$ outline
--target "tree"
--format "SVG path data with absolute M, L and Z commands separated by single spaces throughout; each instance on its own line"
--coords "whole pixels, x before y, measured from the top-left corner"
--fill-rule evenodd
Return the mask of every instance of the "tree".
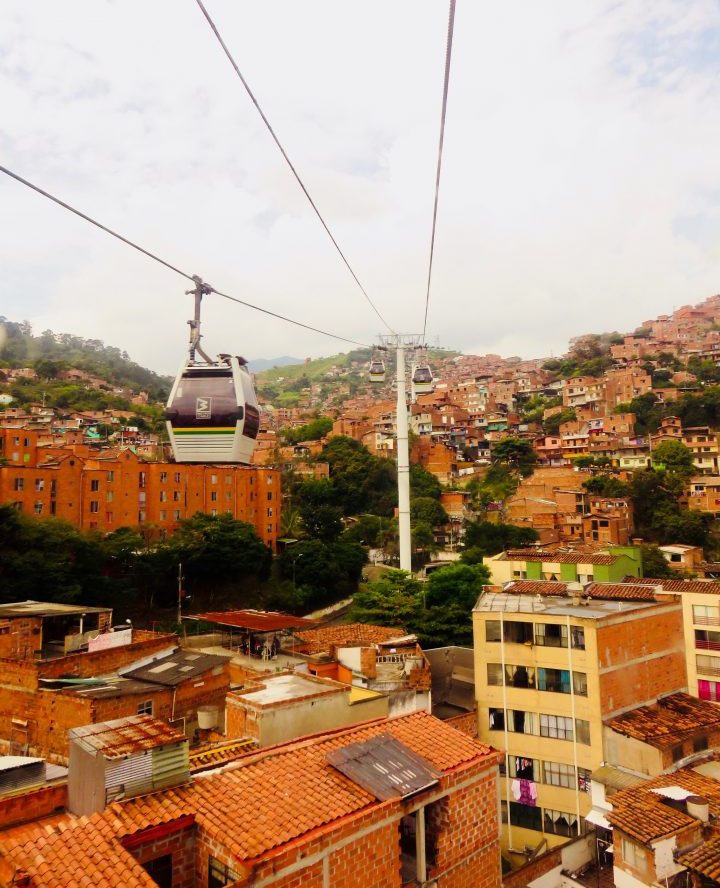
M 343 530 L 342 520 L 343 510 L 337 503 L 337 493 L 334 485 L 329 479 L 308 479 L 295 489 L 294 501 L 297 505 L 303 527 L 308 536 L 328 542 L 337 538 Z
M 661 466 L 671 474 L 686 480 L 695 473 L 692 451 L 679 440 L 666 440 L 657 445 L 653 452 L 653 461 L 657 466 Z
M 530 475 L 537 461 L 537 455 L 529 441 L 513 437 L 505 437 L 492 446 L 491 458 L 494 463 L 499 463 L 516 469 L 524 476 Z
M 418 497 L 439 499 L 442 491 L 442 487 L 437 477 L 422 466 L 414 463 L 410 465 L 410 489 L 412 497 Z
M 657 545 L 644 544 L 639 548 L 641 549 L 642 571 L 643 576 L 658 579 L 675 579 L 679 578 L 679 574 L 672 569 Z
M 446 524 L 449 518 L 445 509 L 437 500 L 429 497 L 416 497 L 411 500 L 410 505 L 411 520 L 414 522 L 423 522 L 433 527 Z
M 487 567 L 482 564 L 471 565 L 462 563 L 451 563 L 430 573 L 426 586 L 426 606 L 456 604 L 470 612 L 474 606 L 482 590 L 483 585 L 490 582 L 490 573 Z
M 613 476 L 608 474 L 597 474 L 583 482 L 583 486 L 589 493 L 605 497 L 627 497 L 631 495 L 631 489 L 628 484 Z
M 477 521 L 479 522 L 467 522 L 465 526 L 464 546 L 466 550 L 477 550 L 486 555 L 494 555 L 508 548 L 521 548 L 536 542 L 539 538 L 538 533 L 532 528 L 524 527 L 498 522 Z

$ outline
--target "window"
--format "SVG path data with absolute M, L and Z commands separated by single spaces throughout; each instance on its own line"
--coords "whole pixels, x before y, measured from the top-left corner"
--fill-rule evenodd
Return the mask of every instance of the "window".
M 146 488 L 147 479 L 146 472 L 139 472 L 138 478 L 139 488 Z
M 585 636 L 584 627 L 576 626 L 571 626 L 571 643 L 573 648 L 585 650 Z
M 272 491 L 268 491 L 270 492 L 267 492 L 267 499 L 268 501 L 272 501 L 273 497 L 273 495 Z
M 167 519 L 167 512 L 164 510 L 160 510 L 159 515 L 159 520 L 162 521 L 166 521 Z
M 228 490 L 225 495 L 226 500 L 228 501 L 232 500 L 233 496 L 233 495 L 232 491 Z
M 113 501 L 114 495 L 113 491 L 108 491 L 106 494 L 106 502 L 108 502 L 108 503 Z
M 568 788 L 575 788 L 576 778 L 574 765 L 550 762 L 543 762 L 543 782 L 550 785 Z
M 521 665 L 506 664 L 506 685 L 518 688 L 535 688 L 535 669 L 532 667 L 528 667 Z
M 160 483 L 164 484 L 168 482 L 167 481 L 168 475 L 166 471 L 164 471 L 160 473 Z
M 645 871 L 645 853 L 644 848 L 623 836 L 622 841 L 622 856 L 625 863 L 638 870 Z
M 40 501 L 36 501 L 34 505 L 34 512 L 39 515 L 42 514 L 43 510 L 43 503 Z
M 216 502 L 218 498 L 217 493 L 217 491 L 212 491 L 211 494 L 211 500 L 212 502 Z
M 720 683 L 707 680 L 699 679 L 698 682 L 698 698 L 705 700 L 711 700 L 715 702 L 720 702 Z
M 570 674 L 568 670 L 562 670 L 550 668 L 538 668 L 538 689 L 540 690 L 561 693 L 570 693 Z
M 573 672 L 573 690 L 576 695 L 585 696 L 588 694 L 587 687 L 587 677 L 585 673 L 577 672 Z
M 113 472 L 112 470 L 107 472 L 107 481 L 109 482 L 113 482 L 114 480 L 114 470 Z
M 720 651 L 720 631 L 705 630 L 694 629 L 695 641 L 695 647 L 698 649 Z
M 210 855 L 208 863 L 208 888 L 222 888 L 239 880 L 239 875 L 227 865 L 218 860 Z
M 146 519 L 146 513 L 144 510 L 140 510 L 138 514 L 138 523 L 144 523 Z
M 174 475 L 174 482 L 176 483 L 180 483 L 181 479 L 181 473 L 179 472 L 175 472 Z
M 113 512 L 106 512 L 106 521 L 107 525 L 112 523 L 114 519 Z
M 99 480 L 95 479 L 93 479 L 90 484 L 90 488 L 91 492 L 97 492 L 99 489 Z
M 268 508 L 267 511 L 267 517 L 272 517 L 273 515 L 273 510 L 272 508 Z
M 161 490 L 159 494 L 159 501 L 162 502 L 166 502 L 167 500 L 167 491 L 163 490 Z
M 720 607 L 716 606 L 700 605 L 693 605 L 693 623 L 700 625 L 720 625 Z
M 684 748 L 682 744 L 678 744 L 672 748 L 671 753 L 672 761 L 676 762 L 683 758 L 684 754 Z
M 173 494 L 173 501 L 177 502 L 180 501 L 180 492 L 178 491 L 174 491 Z
M 579 835 L 579 825 L 577 816 L 574 814 L 548 809 L 544 809 L 543 824 L 543 832 L 570 837 Z
M 589 769 L 578 768 L 578 790 L 589 793 L 591 792 L 592 773 Z
M 540 770 L 541 763 L 537 760 L 530 759 L 523 757 L 512 755 L 507 756 L 507 764 L 510 777 L 516 779 L 525 779 L 539 782 L 540 778 Z
M 694 738 L 693 743 L 693 748 L 694 752 L 700 752 L 708 749 L 708 740 L 707 736 L 703 736 Z
M 544 646 L 563 647 L 567 647 L 567 625 L 555 624 L 538 623 L 535 627 L 535 644 Z
M 515 802 L 510 802 L 509 818 L 511 824 L 516 826 L 539 831 L 542 831 L 542 813 L 540 808 L 522 804 Z
M 23 440 L 23 446 L 25 447 L 29 447 L 31 443 L 29 438 L 27 437 L 26 436 Z
M 23 491 L 24 487 L 24 478 L 14 478 L 14 491 Z
M 158 888 L 172 888 L 172 854 L 167 854 L 141 864 Z
M 503 709 L 490 708 L 489 713 L 489 730 L 504 730 L 505 726 L 505 714 Z
M 95 500 L 96 501 L 90 501 L 90 512 L 93 513 L 98 513 L 99 511 L 99 501 Z
M 210 512 L 211 516 L 215 517 L 216 515 L 217 517 L 217 509 L 211 509 Z
M 146 501 L 146 492 L 144 491 L 139 493 L 138 498 L 139 503 L 144 505 Z
M 696 666 L 698 673 L 715 676 L 720 676 L 720 657 L 716 657 L 705 655 L 696 655 Z
M 572 719 L 568 717 L 545 714 L 540 714 L 540 736 L 558 739 L 573 740 L 573 732 Z
M 589 721 L 582 719 L 576 719 L 575 722 L 577 742 L 587 745 L 590 745 L 590 725 Z
M 174 521 L 178 521 L 180 520 L 181 514 L 180 510 L 175 510 L 173 513 L 173 517 Z
M 214 474 L 212 474 L 210 479 L 210 483 L 214 485 L 215 484 L 217 484 L 217 480 L 218 476 Z
M 533 639 L 533 627 L 531 622 L 513 621 L 504 622 L 504 642 L 525 644 L 526 643 L 532 643 Z
M 226 475 L 225 478 L 225 484 L 228 485 L 232 485 L 233 477 L 232 475 Z
M 492 663 L 487 663 L 487 681 L 488 685 L 498 686 L 503 684 L 502 673 L 502 664 Z
M 536 715 L 535 713 L 518 710 L 508 710 L 508 714 L 507 729 L 513 733 L 537 734 Z
M 45 484 L 44 479 L 40 478 L 36 478 L 35 481 L 35 490 L 36 492 L 40 492 L 44 490 Z
M 489 620 L 485 622 L 485 628 L 486 642 L 499 642 L 501 639 L 501 625 L 500 621 L 494 620 Z
M 137 709 L 137 715 L 153 715 L 153 700 L 147 700 L 138 704 Z

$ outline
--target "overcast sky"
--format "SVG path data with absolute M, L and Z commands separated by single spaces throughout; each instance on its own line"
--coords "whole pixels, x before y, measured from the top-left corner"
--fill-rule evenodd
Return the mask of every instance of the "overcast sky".
M 458 0 L 434 274 L 428 325 L 429 341 L 464 351 L 533 357 L 564 352 L 569 337 L 585 332 L 632 329 L 645 319 L 720 292 L 720 5 L 716 0 L 502 0 Z M 382 328 L 315 218 L 193 0 L 4 0 L 0 6 L 0 162 L 223 291 L 351 339 L 371 343 Z M 207 5 L 256 95 L 371 297 L 395 329 L 412 333 L 422 328 L 447 20 L 446 0 L 304 0 L 207 0 Z M 124 347 L 136 361 L 161 371 L 173 370 L 183 357 L 191 308 L 187 282 L 5 177 L 0 177 L 0 315 Z M 331 355 L 349 347 L 210 296 L 205 301 L 205 346 L 253 357 Z

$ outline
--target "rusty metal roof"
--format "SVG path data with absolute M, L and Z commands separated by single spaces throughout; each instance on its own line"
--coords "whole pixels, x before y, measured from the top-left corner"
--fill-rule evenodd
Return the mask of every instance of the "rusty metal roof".
M 238 628 L 242 628 L 254 631 L 279 631 L 297 628 L 312 628 L 318 625 L 317 621 L 310 620 L 288 614 L 277 612 L 250 610 L 236 610 L 221 612 L 208 612 L 184 616 L 184 618 Z
M 71 742 L 77 741 L 86 751 L 102 755 L 105 759 L 116 759 L 125 757 L 154 748 L 186 741 L 185 735 L 163 722 L 146 715 L 137 715 L 98 724 L 93 724 L 71 729 L 68 733 Z
M 378 736 L 331 751 L 327 755 L 327 761 L 347 777 L 381 801 L 399 797 L 404 798 L 437 784 L 441 775 L 422 758 L 404 744 L 386 732 Z

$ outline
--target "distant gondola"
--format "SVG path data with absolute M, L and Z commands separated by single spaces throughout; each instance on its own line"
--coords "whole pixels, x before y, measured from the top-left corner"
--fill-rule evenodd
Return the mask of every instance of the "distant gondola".
M 432 392 L 434 389 L 434 381 L 430 367 L 426 364 L 419 364 L 414 368 L 412 376 L 412 383 L 414 390 L 417 394 Z
M 251 376 L 243 358 L 220 354 L 220 361 L 213 363 L 188 362 L 180 369 L 168 401 L 165 417 L 174 456 L 177 462 L 226 463 L 250 463 L 258 434 L 260 416 Z
M 378 358 L 371 360 L 369 367 L 369 378 L 371 382 L 378 383 L 384 382 L 386 374 L 384 361 Z

